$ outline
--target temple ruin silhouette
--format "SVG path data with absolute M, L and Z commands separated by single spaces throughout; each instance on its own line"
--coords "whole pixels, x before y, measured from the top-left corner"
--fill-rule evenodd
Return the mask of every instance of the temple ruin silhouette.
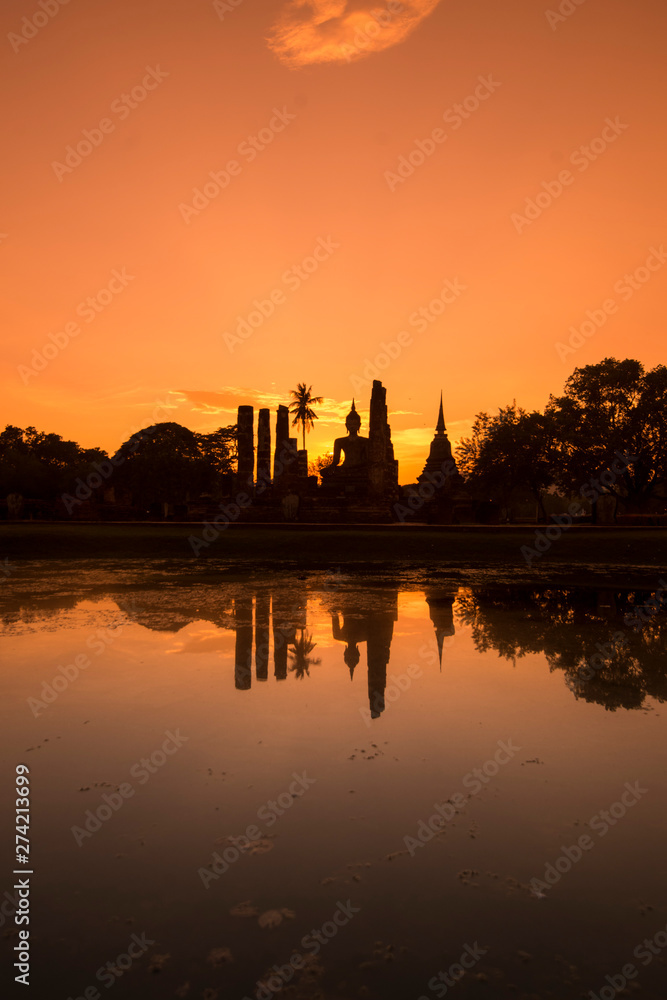
M 443 523 L 472 519 L 471 500 L 456 467 L 444 420 L 442 393 L 435 433 L 424 468 L 416 484 L 403 488 L 399 486 L 399 466 L 395 456 L 388 419 L 387 390 L 379 380 L 373 380 L 369 407 L 368 436 L 362 433 L 362 421 L 354 399 L 345 421 L 347 434 L 334 439 L 331 463 L 320 470 L 321 483 L 316 475 L 308 475 L 308 451 L 298 448 L 296 437 L 290 437 L 289 411 L 286 405 L 277 406 L 272 463 L 270 409 L 259 409 L 255 450 L 254 409 L 246 404 L 238 408 L 238 468 L 235 487 L 253 499 L 243 513 L 243 520 L 258 521 L 274 518 L 309 522 L 384 523 L 400 519 L 401 505 L 408 501 L 407 513 L 421 509 L 421 519 Z

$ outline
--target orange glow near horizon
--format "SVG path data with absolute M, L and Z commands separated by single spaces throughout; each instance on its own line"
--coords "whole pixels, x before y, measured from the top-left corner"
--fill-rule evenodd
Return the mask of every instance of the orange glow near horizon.
M 1 68 L 9 95 L 3 106 L 5 200 L 0 218 L 5 344 L 2 378 L 5 423 L 34 427 L 113 452 L 134 430 L 167 418 L 202 432 L 234 422 L 238 404 L 276 407 L 303 380 L 325 399 L 307 443 L 311 459 L 330 451 L 354 395 L 367 433 L 371 377 L 384 383 L 401 483 L 412 482 L 426 461 L 442 388 L 451 443 L 468 434 L 475 414 L 511 403 L 540 410 L 575 368 L 609 356 L 639 358 L 648 368 L 663 362 L 667 265 L 663 54 L 667 9 L 660 0 L 633 7 L 619 0 L 587 1 L 567 16 L 540 0 L 458 5 L 430 0 L 349 3 L 344 0 L 224 0 L 96 3 L 6 0 L 1 13 Z M 386 352 L 377 370 L 366 366 Z

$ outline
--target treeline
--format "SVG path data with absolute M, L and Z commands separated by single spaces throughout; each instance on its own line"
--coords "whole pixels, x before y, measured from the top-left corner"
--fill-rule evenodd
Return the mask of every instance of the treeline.
M 495 416 L 485 413 L 477 414 L 471 436 L 461 441 L 456 451 L 457 465 L 474 497 L 506 503 L 518 491 L 530 492 L 546 517 L 543 495 L 548 491 L 593 501 L 605 493 L 623 502 L 627 509 L 641 511 L 655 497 L 664 497 L 667 480 L 667 367 L 660 365 L 647 372 L 638 360 L 606 358 L 602 362 L 576 369 L 566 382 L 562 396 L 550 397 L 544 411 L 527 412 L 515 403 L 500 409 Z
M 605 493 L 622 501 L 627 510 L 642 511 L 653 499 L 664 498 L 667 481 L 667 368 L 661 365 L 647 371 L 637 360 L 607 358 L 599 363 L 576 369 L 566 382 L 562 396 L 550 397 L 544 410 L 528 412 L 513 402 L 494 414 L 479 413 L 475 420 L 471 436 L 461 441 L 456 452 L 458 468 L 473 499 L 508 506 L 517 494 L 531 494 L 546 520 L 545 493 L 581 498 L 591 503 Z M 237 427 L 221 427 L 208 434 L 196 433 L 172 421 L 152 425 L 130 436 L 112 456 L 99 448 L 85 449 L 56 435 L 10 426 L 0 433 L 0 497 L 8 499 L 9 513 L 22 497 L 49 503 L 64 502 L 67 512 L 105 485 L 113 486 L 117 496 L 124 490 L 135 507 L 146 509 L 156 503 L 181 504 L 202 496 L 221 497 L 231 495 L 236 464 Z
M 116 492 L 126 490 L 138 506 L 148 506 L 157 502 L 180 503 L 203 494 L 218 495 L 225 479 L 234 470 L 236 453 L 236 426 L 222 427 L 208 434 L 196 433 L 174 422 L 165 422 L 153 425 L 135 433 L 111 456 L 99 448 L 86 449 L 55 434 L 40 433 L 33 426 L 23 429 L 9 425 L 0 435 L 0 496 L 9 498 L 18 496 L 48 502 L 63 501 L 70 514 L 73 502 L 86 500 L 104 485 L 113 486 Z

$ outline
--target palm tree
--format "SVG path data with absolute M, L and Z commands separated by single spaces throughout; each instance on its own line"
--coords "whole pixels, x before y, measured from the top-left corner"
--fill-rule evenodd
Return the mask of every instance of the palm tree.
M 320 664 L 321 660 L 312 656 L 311 654 L 317 644 L 313 642 L 310 633 L 302 630 L 300 635 L 288 648 L 288 655 L 291 662 L 290 671 L 296 672 L 297 679 L 303 679 L 304 675 L 309 675 L 309 670 L 310 666 Z
M 311 429 L 314 424 L 314 420 L 318 419 L 317 415 L 311 408 L 311 404 L 321 404 L 324 398 L 311 395 L 312 386 L 307 387 L 305 383 L 298 383 L 297 388 L 291 391 L 292 402 L 289 408 L 290 412 L 295 415 L 291 425 L 296 426 L 301 424 L 303 432 L 303 450 L 306 449 L 305 439 L 306 431 Z

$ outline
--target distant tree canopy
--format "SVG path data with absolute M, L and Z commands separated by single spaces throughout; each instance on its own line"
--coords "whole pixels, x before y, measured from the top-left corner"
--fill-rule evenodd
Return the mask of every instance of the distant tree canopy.
M 59 435 L 39 432 L 33 427 L 22 429 L 8 424 L 0 434 L 0 495 L 5 496 L 14 493 L 37 499 L 52 500 L 71 488 L 78 477 L 85 478 L 93 469 L 93 464 L 107 458 L 106 453 L 99 448 L 84 449 L 74 442 L 65 440 Z
M 643 510 L 651 499 L 664 494 L 667 486 L 667 367 L 661 365 L 647 371 L 638 360 L 609 358 L 575 370 L 566 382 L 561 396 L 550 396 L 544 412 L 523 410 L 515 401 L 494 414 L 477 413 L 470 437 L 461 440 L 456 453 L 458 467 L 474 496 L 480 500 L 498 499 L 506 505 L 517 490 L 530 493 L 545 515 L 543 493 L 555 487 L 562 495 L 585 496 L 586 486 L 603 476 L 597 495 L 606 492 L 623 501 L 630 510 Z M 156 423 L 132 435 L 118 450 L 109 484 L 128 488 L 137 504 L 180 503 L 206 494 L 222 495 L 225 478 L 235 470 L 237 428 L 230 425 L 202 435 L 174 422 Z M 8 425 L 0 435 L 0 495 L 20 494 L 29 499 L 52 500 L 72 491 L 78 479 L 85 480 L 107 456 L 100 448 L 85 449 L 59 436 Z M 310 405 L 321 402 L 303 382 L 292 393 L 293 423 L 303 429 L 303 439 L 317 417 Z M 308 466 L 311 474 L 319 474 L 327 459 L 320 456 Z
M 478 496 L 493 495 L 507 502 L 514 489 L 527 489 L 542 508 L 542 492 L 553 483 L 554 426 L 552 421 L 538 412 L 528 413 L 514 404 L 500 409 L 495 418 L 484 412 L 476 416 L 471 438 L 462 440 L 457 451 L 457 465 L 473 490 Z
M 493 495 L 505 501 L 517 487 L 529 491 L 542 507 L 541 492 L 554 485 L 564 493 L 577 495 L 589 482 L 610 469 L 619 456 L 629 456 L 623 472 L 606 477 L 601 490 L 623 500 L 632 508 L 641 508 L 667 481 L 667 367 L 659 366 L 647 372 L 639 361 L 608 358 L 599 363 L 577 368 L 566 382 L 563 396 L 550 398 L 544 412 L 527 412 L 513 404 L 500 409 L 496 416 L 480 412 L 476 417 L 471 437 L 461 440 L 456 453 L 457 463 L 469 486 L 478 497 Z
M 196 433 L 176 423 L 158 423 L 133 434 L 117 451 L 111 475 L 104 475 L 104 481 L 109 485 L 129 488 L 139 504 L 161 501 L 177 503 L 204 493 L 218 494 L 224 476 L 234 471 L 236 454 L 236 426 L 223 427 L 206 434 Z M 26 498 L 51 501 L 73 493 L 79 480 L 85 481 L 92 472 L 99 479 L 95 466 L 104 463 L 110 468 L 107 454 L 99 448 L 86 449 L 57 435 L 38 432 L 33 426 L 23 429 L 9 425 L 0 434 L 0 496 L 18 494 Z
M 114 457 L 117 463 L 116 481 L 131 491 L 139 503 L 148 504 L 158 501 L 180 503 L 204 493 L 216 493 L 221 476 L 234 469 L 236 427 L 221 428 L 209 434 L 199 434 L 174 422 L 162 422 L 140 430 L 123 443 Z
M 331 454 L 323 455 L 319 455 L 313 460 L 308 462 L 308 474 L 320 477 L 322 469 L 329 466 L 331 464 L 332 458 Z
M 575 370 L 566 383 L 564 395 L 550 398 L 545 415 L 554 422 L 558 444 L 553 478 L 566 490 L 576 491 L 593 476 L 610 468 L 619 453 L 633 457 L 625 473 L 606 487 L 613 496 L 626 499 L 632 506 L 641 506 L 654 494 L 657 486 L 667 481 L 667 367 L 659 366 L 647 372 L 639 361 L 628 359 L 622 361 L 608 358 L 599 363 Z

